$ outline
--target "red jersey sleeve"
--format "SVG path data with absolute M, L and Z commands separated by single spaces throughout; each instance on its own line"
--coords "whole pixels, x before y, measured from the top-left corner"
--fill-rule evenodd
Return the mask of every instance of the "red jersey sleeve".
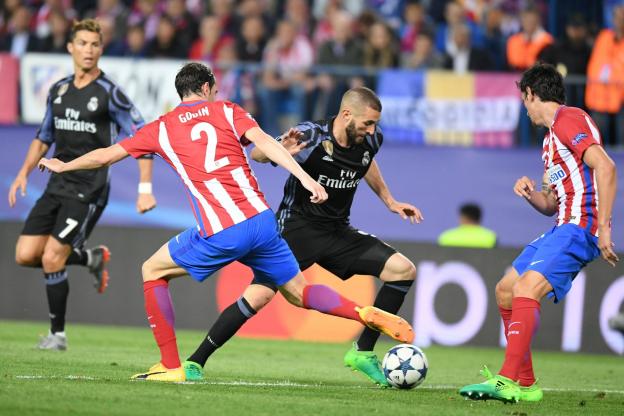
M 575 109 L 566 109 L 567 111 L 562 114 L 555 124 L 554 131 L 558 139 L 575 155 L 582 159 L 585 151 L 591 146 L 595 144 L 601 145 L 601 138 L 598 129 L 593 121 L 585 112 Z
M 160 120 L 156 120 L 146 125 L 137 131 L 133 137 L 126 138 L 118 143 L 133 157 L 136 158 L 148 154 L 159 153 L 160 148 L 158 138 Z
M 250 114 L 237 104 L 231 103 L 227 104 L 232 107 L 233 111 L 233 121 L 234 127 L 237 133 L 241 139 L 241 144 L 246 145 L 250 143 L 249 141 L 243 138 L 246 132 L 250 129 L 259 126 L 255 119 Z

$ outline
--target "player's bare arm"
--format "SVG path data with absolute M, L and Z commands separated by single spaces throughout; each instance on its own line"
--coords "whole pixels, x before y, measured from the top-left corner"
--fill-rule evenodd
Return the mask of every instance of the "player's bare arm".
M 151 185 L 152 181 L 153 159 L 138 159 L 139 173 L 140 178 L 139 181 L 139 188 L 136 206 L 137 212 L 142 213 L 148 212 L 156 207 L 156 199 L 152 192 Z
M 259 127 L 253 127 L 245 132 L 245 137 L 249 140 L 265 155 L 272 161 L 281 166 L 297 177 L 305 188 L 311 192 L 310 200 L 314 203 L 321 203 L 327 200 L 328 196 L 324 188 L 305 172 L 301 166 L 296 162 L 287 150 Z
M 534 181 L 526 176 L 524 176 L 517 180 L 514 186 L 514 193 L 526 199 L 528 203 L 539 212 L 547 216 L 553 216 L 558 210 L 557 200 L 548 182 L 546 174 L 544 174 L 540 191 L 536 190 L 535 181 Z
M 419 223 L 424 219 L 419 209 L 410 204 L 396 201 L 391 194 L 384 180 L 376 160 L 373 160 L 364 178 L 369 186 L 391 211 L 400 215 L 404 219 L 409 219 L 411 223 Z
M 22 197 L 26 196 L 27 179 L 29 174 L 37 165 L 39 161 L 47 152 L 49 148 L 49 145 L 35 138 L 31 143 L 23 164 L 16 177 L 11 185 L 8 196 L 9 206 L 12 207 L 16 204 L 16 197 L 18 188 Z
M 285 149 L 289 152 L 291 156 L 295 156 L 297 154 L 307 146 L 308 141 L 302 140 L 304 134 L 298 130 L 294 128 L 290 128 L 285 134 L 281 136 L 281 140 L 280 142 Z M 267 163 L 271 161 L 257 146 L 252 150 L 251 155 L 252 159 L 260 163 Z
M 583 162 L 594 170 L 597 184 L 598 199 L 600 202 L 598 213 L 598 246 L 601 252 L 602 258 L 614 267 L 619 259 L 614 250 L 614 244 L 611 239 L 611 220 L 612 210 L 615 198 L 617 183 L 616 169 L 615 164 L 601 146 L 593 145 L 586 150 L 583 156 Z
M 128 154 L 124 148 L 118 144 L 115 144 L 106 148 L 99 148 L 83 155 L 69 162 L 63 162 L 57 158 L 51 159 L 42 158 L 38 164 L 41 171 L 47 169 L 52 172 L 59 173 L 78 170 L 90 170 L 112 165 L 128 156 Z

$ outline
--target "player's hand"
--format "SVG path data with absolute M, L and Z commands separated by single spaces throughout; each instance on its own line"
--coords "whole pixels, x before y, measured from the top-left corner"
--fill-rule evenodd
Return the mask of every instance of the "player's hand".
M 424 220 L 423 216 L 419 209 L 412 205 L 407 203 L 397 202 L 399 201 L 394 201 L 387 206 L 391 211 L 400 215 L 403 220 L 409 219 L 410 223 L 419 223 Z
M 601 252 L 601 257 L 611 265 L 615 267 L 619 259 L 617 255 L 613 250 L 615 245 L 611 240 L 611 227 L 599 227 L 599 233 L 598 246 Z
M 142 214 L 147 212 L 155 208 L 157 204 L 156 199 L 154 195 L 150 193 L 149 194 L 145 193 L 139 193 L 138 196 L 136 206 L 137 212 Z
M 535 183 L 536 182 L 525 176 L 517 180 L 515 184 L 513 189 L 515 194 L 519 196 L 523 197 L 527 199 L 531 199 L 531 194 L 535 189 Z
M 8 198 L 9 206 L 12 207 L 16 204 L 16 199 L 17 199 L 16 195 L 19 188 L 20 194 L 23 198 L 26 194 L 27 180 L 26 176 L 18 175 L 13 182 L 10 187 Z
M 51 159 L 42 158 L 38 163 L 39 170 L 43 172 L 47 169 L 51 172 L 62 173 L 65 163 L 58 159 L 57 158 Z
M 302 141 L 303 133 L 298 130 L 294 128 L 290 128 L 287 133 L 282 136 L 281 143 L 284 148 L 289 152 L 291 156 L 295 156 L 308 145 L 308 141 Z
M 313 203 L 320 204 L 326 201 L 328 197 L 327 193 L 324 187 L 310 177 L 302 181 L 302 185 L 311 193 L 310 200 Z

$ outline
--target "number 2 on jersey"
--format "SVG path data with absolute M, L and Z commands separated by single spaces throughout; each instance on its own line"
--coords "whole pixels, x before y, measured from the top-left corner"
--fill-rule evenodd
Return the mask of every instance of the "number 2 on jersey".
M 205 133 L 207 137 L 207 141 L 205 163 L 204 165 L 207 173 L 211 173 L 215 170 L 228 165 L 230 160 L 226 157 L 216 160 L 217 134 L 215 128 L 210 123 L 204 122 L 200 122 L 193 126 L 191 133 L 191 140 L 194 141 L 198 140 L 202 137 L 202 133 Z

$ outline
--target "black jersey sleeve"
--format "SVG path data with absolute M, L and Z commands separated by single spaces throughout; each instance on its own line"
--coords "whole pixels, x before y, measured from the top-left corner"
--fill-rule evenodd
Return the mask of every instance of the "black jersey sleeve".
M 121 89 L 116 85 L 111 89 L 110 94 L 109 109 L 111 117 L 119 127 L 120 131 L 119 137 L 124 138 L 133 136 L 138 129 L 142 128 L 145 124 L 144 119 L 136 107 Z M 146 154 L 139 158 L 151 159 L 154 157 L 150 154 Z
M 320 134 L 319 128 L 318 124 L 311 122 L 308 121 L 297 124 L 294 128 L 300 131 L 303 135 L 301 141 L 307 143 L 305 147 L 297 154 L 292 157 L 300 164 L 304 164 L 314 149 L 318 144 L 322 138 L 322 134 Z M 281 136 L 276 139 L 281 142 Z
M 47 98 L 46 111 L 43 120 L 36 134 L 36 138 L 45 143 L 50 145 L 55 142 L 54 135 L 54 128 L 52 106 L 52 98 L 53 94 L 56 89 L 57 83 L 50 88 Z
M 381 129 L 377 124 L 375 131 L 372 135 L 368 135 L 367 134 L 366 139 L 368 143 L 373 150 L 374 154 L 376 154 L 379 150 L 383 142 L 383 134 Z

